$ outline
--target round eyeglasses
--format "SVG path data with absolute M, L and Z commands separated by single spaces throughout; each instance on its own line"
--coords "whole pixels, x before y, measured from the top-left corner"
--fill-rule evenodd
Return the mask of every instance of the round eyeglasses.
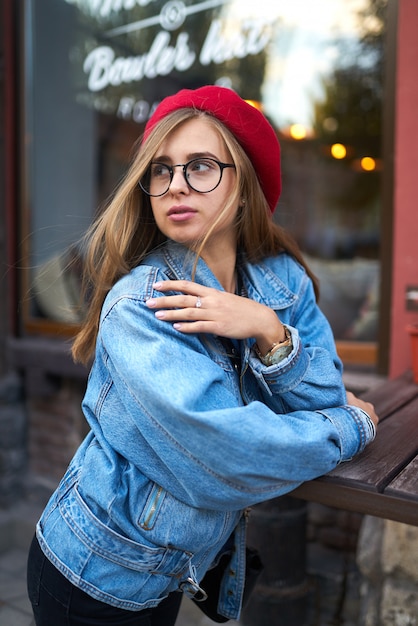
M 208 193 L 212 191 L 220 184 L 222 177 L 224 168 L 235 168 L 235 165 L 224 163 L 212 158 L 195 158 L 184 164 L 169 165 L 159 162 L 152 162 L 146 174 L 139 183 L 140 188 L 148 195 L 154 197 L 162 196 L 168 191 L 174 176 L 174 168 L 179 167 L 183 168 L 183 176 L 188 186 L 193 190 L 200 193 Z

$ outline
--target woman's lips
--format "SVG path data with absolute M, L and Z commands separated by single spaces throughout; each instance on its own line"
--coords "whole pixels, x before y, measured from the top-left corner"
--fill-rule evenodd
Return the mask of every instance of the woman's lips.
M 195 215 L 197 211 L 189 206 L 179 205 L 181 206 L 175 206 L 170 208 L 167 215 L 170 220 L 174 222 L 178 222 L 185 221 L 189 219 Z

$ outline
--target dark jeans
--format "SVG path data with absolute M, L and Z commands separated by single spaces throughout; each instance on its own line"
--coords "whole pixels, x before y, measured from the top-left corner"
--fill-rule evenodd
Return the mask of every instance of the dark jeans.
M 37 626 L 102 626 L 109 624 L 116 626 L 174 626 L 180 607 L 182 596 L 180 592 L 172 593 L 155 608 L 134 612 L 116 608 L 92 598 L 68 581 L 52 564 L 44 555 L 35 537 L 29 550 L 27 578 L 29 598 L 32 604 L 35 620 Z

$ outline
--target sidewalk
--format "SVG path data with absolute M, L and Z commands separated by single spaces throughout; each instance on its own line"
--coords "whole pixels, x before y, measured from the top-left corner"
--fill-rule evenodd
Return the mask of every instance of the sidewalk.
M 21 503 L 9 510 L 0 510 L 0 626 L 35 626 L 29 601 L 27 597 L 26 586 L 26 562 L 28 549 L 33 533 L 34 528 L 41 505 L 30 502 Z
M 25 549 L 13 547 L 0 555 L 0 622 L 1 626 L 34 626 L 30 604 L 26 594 L 26 556 L 27 552 Z

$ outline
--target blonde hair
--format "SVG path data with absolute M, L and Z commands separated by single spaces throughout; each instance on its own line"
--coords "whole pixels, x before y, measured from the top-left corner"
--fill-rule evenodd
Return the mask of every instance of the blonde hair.
M 164 243 L 166 238 L 158 228 L 154 219 L 149 197 L 141 191 L 138 182 L 146 173 L 150 163 L 161 145 L 171 132 L 190 119 L 202 117 L 220 134 L 236 168 L 236 179 L 235 188 L 227 203 L 220 212 L 210 229 L 194 247 L 196 262 L 210 235 L 238 199 L 244 199 L 237 216 L 237 248 L 253 263 L 270 256 L 286 251 L 298 260 L 306 269 L 316 285 L 316 281 L 305 264 L 299 249 L 292 237 L 272 220 L 270 210 L 251 162 L 233 134 L 216 118 L 211 115 L 191 108 L 174 111 L 161 120 L 151 131 L 144 143 L 134 147 L 136 155 L 126 175 L 117 188 L 107 207 L 92 225 L 83 239 L 82 246 L 84 263 L 83 268 L 83 296 L 88 302 L 83 324 L 73 343 L 72 351 L 73 359 L 86 364 L 93 357 L 99 325 L 101 308 L 108 292 L 119 279 L 140 263 L 148 253 Z

